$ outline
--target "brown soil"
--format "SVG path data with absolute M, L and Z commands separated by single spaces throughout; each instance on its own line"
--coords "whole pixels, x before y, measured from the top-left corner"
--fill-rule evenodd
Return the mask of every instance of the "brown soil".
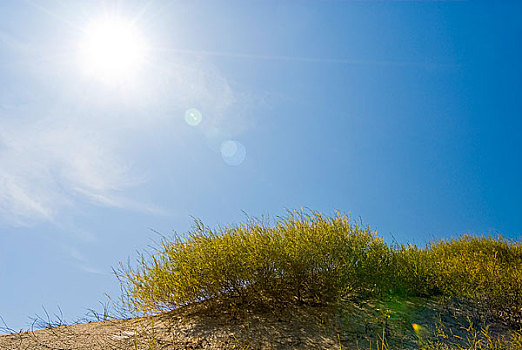
M 382 342 L 383 331 L 389 349 L 419 349 L 417 338 L 411 327 L 412 322 L 434 329 L 439 318 L 449 328 L 456 330 L 468 325 L 467 316 L 474 322 L 479 331 L 481 324 L 492 322 L 484 318 L 486 313 L 476 306 L 459 301 L 412 298 L 404 299 L 396 298 L 384 301 L 370 300 L 348 300 L 339 305 L 323 306 L 290 306 L 269 311 L 253 311 L 219 312 L 200 305 L 182 308 L 172 312 L 153 316 L 129 319 L 118 319 L 106 321 L 61 326 L 0 336 L 0 349 L 171 349 L 362 349 L 374 348 Z M 495 336 L 509 334 L 509 328 L 495 321 L 489 331 Z

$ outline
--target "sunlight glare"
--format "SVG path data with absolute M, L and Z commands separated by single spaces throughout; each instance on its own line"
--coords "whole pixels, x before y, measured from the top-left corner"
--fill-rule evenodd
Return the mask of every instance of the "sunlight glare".
M 83 66 L 87 74 L 107 82 L 120 82 L 131 78 L 138 73 L 145 60 L 146 52 L 145 42 L 139 31 L 132 22 L 117 17 L 111 18 L 107 17 L 90 23 L 85 30 L 85 36 L 80 45 L 79 55 Z

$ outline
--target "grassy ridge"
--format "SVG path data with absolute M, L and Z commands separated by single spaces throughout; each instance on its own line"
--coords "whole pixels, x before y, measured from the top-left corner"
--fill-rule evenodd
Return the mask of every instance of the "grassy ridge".
M 248 219 L 245 223 L 236 226 L 210 229 L 197 220 L 192 231 L 185 235 L 163 240 L 151 255 L 142 255 L 136 268 L 122 265 L 117 273 L 125 291 L 124 300 L 127 306 L 136 311 L 147 312 L 165 311 L 202 300 L 215 301 L 231 306 L 243 305 L 264 306 L 292 303 L 330 303 L 346 295 L 383 295 L 392 293 L 416 296 L 449 295 L 469 298 L 485 304 L 500 314 L 518 312 L 522 303 L 522 246 L 520 242 L 509 241 L 501 237 L 465 236 L 455 239 L 432 242 L 423 249 L 413 245 L 388 245 L 371 230 L 338 213 L 331 218 L 316 212 L 293 211 L 271 223 L 267 220 Z

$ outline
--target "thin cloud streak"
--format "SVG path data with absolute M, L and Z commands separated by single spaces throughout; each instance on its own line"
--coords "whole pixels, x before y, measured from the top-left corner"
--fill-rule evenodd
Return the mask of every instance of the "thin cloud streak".
M 258 60 L 281 61 L 312 63 L 319 63 L 340 64 L 364 66 L 400 66 L 439 67 L 443 68 L 460 67 L 460 64 L 448 62 L 449 63 L 439 62 L 420 61 L 388 60 L 360 60 L 344 58 L 322 58 L 291 56 L 265 55 L 254 54 L 238 53 L 219 51 L 195 50 L 165 48 L 155 48 L 156 50 L 169 52 L 179 54 L 202 56 L 227 57 L 231 58 L 250 59 Z
M 108 275 L 108 273 L 102 271 L 90 265 L 89 262 L 85 256 L 79 252 L 76 248 L 72 247 L 69 250 L 69 254 L 72 259 L 75 260 L 76 264 L 75 264 L 77 268 L 87 273 L 93 274 L 104 275 Z
M 28 49 L 28 45 L 22 41 L 6 31 L 0 29 L 0 44 L 5 47 L 11 49 L 19 50 L 21 51 L 26 50 Z

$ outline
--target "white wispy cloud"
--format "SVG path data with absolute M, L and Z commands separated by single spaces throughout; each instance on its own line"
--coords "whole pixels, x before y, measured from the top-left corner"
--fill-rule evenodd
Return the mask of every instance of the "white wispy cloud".
M 52 104 L 38 99 L 20 102 L 3 99 L 4 108 L 0 108 L 0 216 L 3 221 L 15 225 L 30 225 L 37 222 L 55 222 L 63 210 L 72 209 L 85 202 L 104 207 L 112 207 L 158 215 L 164 214 L 165 210 L 150 203 L 142 203 L 132 199 L 128 191 L 148 181 L 148 171 L 143 164 L 134 164 L 133 157 L 121 150 L 131 149 L 136 135 L 143 131 L 153 134 L 155 129 L 163 127 L 172 118 L 183 121 L 183 110 L 194 107 L 203 110 L 205 121 L 201 127 L 203 137 L 217 144 L 230 135 L 235 135 L 247 128 L 248 120 L 234 109 L 239 105 L 235 94 L 226 79 L 210 64 L 195 63 L 167 60 L 160 65 L 154 64 L 152 69 L 138 88 L 127 91 L 104 91 L 90 82 L 81 87 L 82 82 L 74 82 L 70 76 L 57 76 L 56 66 L 41 67 L 48 69 L 37 79 L 49 81 L 63 79 L 63 86 L 54 84 L 52 93 L 62 97 Z M 67 84 L 74 86 L 76 90 L 68 88 Z M 25 93 L 25 99 L 32 95 Z
M 124 207 L 133 201 L 126 199 L 120 199 L 114 195 L 129 187 L 139 184 L 141 180 L 130 171 L 128 166 L 109 148 L 103 137 L 97 135 L 91 130 L 86 130 L 80 125 L 69 125 L 62 123 L 52 123 L 47 119 L 26 123 L 20 122 L 12 123 L 13 118 L 0 118 L 0 213 L 6 221 L 20 226 L 43 220 L 52 221 L 63 208 L 73 206 L 79 195 L 101 204 Z

